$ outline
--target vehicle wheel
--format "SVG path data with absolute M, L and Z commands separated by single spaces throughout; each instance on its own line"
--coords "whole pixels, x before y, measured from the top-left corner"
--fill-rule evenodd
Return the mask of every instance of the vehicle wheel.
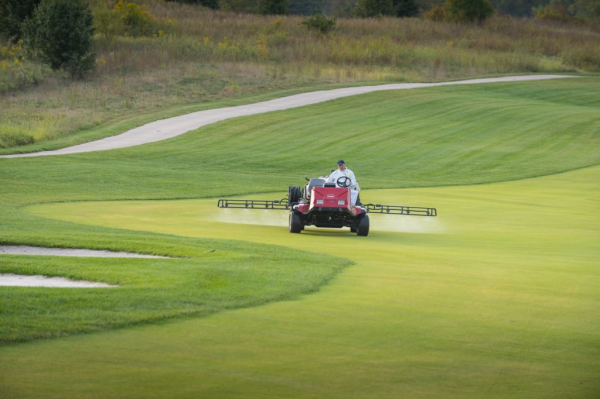
M 298 204 L 299 201 L 301 197 L 301 190 L 299 186 L 289 186 L 288 199 L 288 205 L 291 206 Z
M 353 233 L 357 233 L 357 231 L 358 231 L 356 227 L 350 227 L 350 231 Z
M 295 212 L 291 211 L 289 217 L 289 229 L 290 233 L 300 233 L 303 229 L 303 223 L 299 214 Z
M 357 230 L 357 235 L 360 236 L 368 236 L 369 232 L 369 215 L 365 215 L 360 219 Z

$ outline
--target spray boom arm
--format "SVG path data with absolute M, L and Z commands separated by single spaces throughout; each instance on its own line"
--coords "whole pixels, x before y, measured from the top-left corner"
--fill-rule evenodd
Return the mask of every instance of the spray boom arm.
M 287 198 L 279 200 L 254 200 L 232 199 L 218 199 L 218 208 L 252 209 L 265 210 L 290 210 L 291 207 Z M 437 212 L 436 208 L 401 206 L 376 204 L 363 204 L 362 206 L 368 213 L 379 214 L 399 215 L 422 216 L 437 216 Z
M 367 210 L 368 213 L 390 214 L 399 215 L 424 216 L 437 216 L 437 212 L 436 208 L 417 207 L 401 206 L 388 205 L 374 204 L 366 204 L 362 206 Z
M 219 199 L 218 204 L 218 208 L 230 208 L 253 209 L 262 209 L 285 210 L 290 210 L 287 199 L 277 200 L 247 200 L 225 199 Z

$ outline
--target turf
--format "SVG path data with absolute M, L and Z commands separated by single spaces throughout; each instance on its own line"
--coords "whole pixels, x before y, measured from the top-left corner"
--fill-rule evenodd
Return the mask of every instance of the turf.
M 74 221 L 199 237 L 237 237 L 259 243 L 275 244 L 346 257 L 355 262 L 319 293 L 298 300 L 163 325 L 38 344 L 5 348 L 1 354 L 10 366 L 1 369 L 6 385 L 16 397 L 59 396 L 66 385 L 74 397 L 128 397 L 133 396 L 162 397 L 165 392 L 178 397 L 428 397 L 593 398 L 599 392 L 600 322 L 597 315 L 600 277 L 597 270 L 599 217 L 591 211 L 597 208 L 600 167 L 536 179 L 482 186 L 399 190 L 372 190 L 365 199 L 396 203 L 436 205 L 440 212 L 439 220 L 397 218 L 398 232 L 380 231 L 381 218 L 372 218 L 373 230 L 368 238 L 357 237 L 346 231 L 309 229 L 299 235 L 288 234 L 284 226 L 223 223 L 213 213 L 214 200 L 94 203 L 43 205 L 29 209 L 35 214 Z M 60 358 L 60 369 L 51 367 Z M 34 377 L 35 388 L 28 383 Z
M 252 244 L 221 241 L 235 239 L 268 245 L 238 256 L 258 260 L 262 251 L 274 251 L 285 260 L 299 255 L 340 261 L 314 279 L 309 292 L 330 281 L 318 294 L 291 301 L 143 327 L 10 346 L 0 349 L 0 389 L 7 397 L 68 396 L 85 397 L 178 396 L 187 397 L 594 397 L 600 390 L 597 380 L 600 332 L 597 260 L 598 167 L 600 125 L 597 78 L 560 81 L 444 88 L 367 95 L 294 110 L 229 121 L 169 141 L 124 150 L 74 156 L 0 160 L 0 242 L 122 250 L 190 257 L 181 271 L 206 261 L 199 252 L 215 243 L 232 248 L 219 262 L 228 263 Z M 287 234 L 284 227 L 251 223 L 281 224 L 282 220 L 241 215 L 241 225 L 215 209 L 215 201 L 192 199 L 270 191 L 276 199 L 288 184 L 300 184 L 299 177 L 324 173 L 340 157 L 346 158 L 366 189 L 364 200 L 412 205 L 436 206 L 441 216 L 432 221 L 400 219 L 400 227 L 373 219 L 374 231 L 365 239 L 340 231 L 308 230 L 299 236 Z M 26 261 L 28 268 L 60 274 L 87 273 L 108 282 L 124 278 L 101 271 L 102 261 L 86 270 L 39 258 Z M 21 323 L 41 332 L 44 309 L 36 305 Z M 535 179 L 467 187 L 456 185 L 515 180 L 577 169 L 583 170 Z M 156 260 L 127 260 L 126 269 L 150 268 Z M 26 267 L 18 257 L 3 257 L 2 268 Z M 331 281 L 334 270 L 349 262 L 355 263 Z M 132 283 L 145 284 L 143 273 L 131 273 Z M 406 190 L 373 190 L 426 186 L 457 186 Z M 172 295 L 162 305 L 168 310 L 180 296 Z M 176 201 L 120 201 L 116 200 L 185 199 Z M 308 275 L 312 261 L 302 265 Z M 59 294 L 47 294 L 49 303 Z
M 153 260 L 141 259 L 33 257 L 29 256 L 1 256 L 0 261 L 0 272 L 30 275 L 63 276 L 76 280 L 99 281 L 120 286 L 116 289 L 62 289 L 7 287 L 0 290 L 1 311 L 0 345 L 42 338 L 52 338 L 79 333 L 85 333 L 153 322 L 189 315 L 204 316 L 228 309 L 261 305 L 272 301 L 290 299 L 316 290 L 350 262 L 343 259 L 292 250 L 275 246 L 265 246 L 214 240 L 188 240 L 170 240 L 186 248 L 193 257 Z
M 333 160 L 343 158 L 360 168 L 364 188 L 394 188 L 482 183 L 533 177 L 599 164 L 600 97 L 596 96 L 600 85 L 598 79 L 581 78 L 542 82 L 495 84 L 378 93 L 341 99 L 309 107 L 226 121 L 174 139 L 134 148 L 96 153 L 36 159 L 4 159 L 0 173 L 0 184 L 13 187 L 5 195 L 15 202 L 43 202 L 73 200 L 192 198 L 281 190 L 285 193 L 287 185 L 300 183 L 303 176 L 329 172 Z

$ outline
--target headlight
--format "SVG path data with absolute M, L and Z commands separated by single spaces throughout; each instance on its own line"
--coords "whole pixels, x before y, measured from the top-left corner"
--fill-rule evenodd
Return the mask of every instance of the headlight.
M 345 200 L 338 200 L 338 205 L 345 205 Z
M 316 203 L 317 205 L 325 203 L 324 202 L 324 200 L 320 199 L 322 200 L 316 200 Z

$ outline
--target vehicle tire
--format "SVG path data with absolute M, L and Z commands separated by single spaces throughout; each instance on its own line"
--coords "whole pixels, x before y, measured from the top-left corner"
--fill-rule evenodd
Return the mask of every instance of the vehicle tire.
M 350 231 L 353 233 L 357 233 L 357 231 L 358 231 L 356 227 L 350 227 Z
M 290 233 L 300 233 L 303 229 L 303 223 L 301 218 L 299 214 L 293 211 L 291 211 L 289 217 L 289 229 Z
M 368 236 L 369 232 L 369 224 L 370 226 L 369 220 L 369 216 L 365 214 L 359 221 L 359 223 L 357 229 L 357 235 L 360 236 Z
M 289 186 L 288 199 L 288 205 L 290 206 L 297 205 L 301 197 L 301 190 L 299 186 Z

